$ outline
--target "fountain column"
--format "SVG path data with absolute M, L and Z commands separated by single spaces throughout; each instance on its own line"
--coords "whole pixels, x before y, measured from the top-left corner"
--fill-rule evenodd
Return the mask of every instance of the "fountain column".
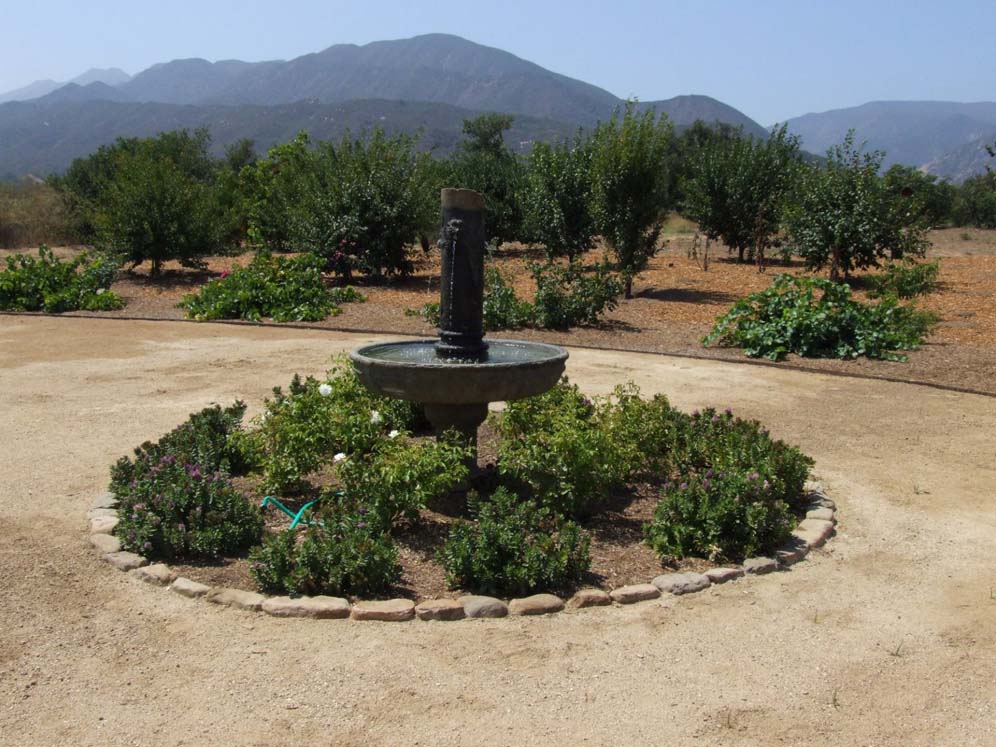
M 469 362 L 486 361 L 488 345 L 484 343 L 483 310 L 485 236 L 484 217 L 485 204 L 480 193 L 467 189 L 444 188 L 441 192 L 443 221 L 439 244 L 442 256 L 439 340 L 435 346 L 438 357 Z

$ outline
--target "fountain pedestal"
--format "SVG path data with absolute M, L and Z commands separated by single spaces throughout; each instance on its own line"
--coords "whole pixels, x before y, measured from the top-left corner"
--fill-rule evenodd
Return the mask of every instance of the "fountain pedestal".
M 513 400 L 538 395 L 554 386 L 564 371 L 568 352 L 550 344 L 508 340 L 484 341 L 483 322 L 484 203 L 479 193 L 469 190 L 446 189 L 442 190 L 443 226 L 440 247 L 443 255 L 439 339 L 391 342 L 362 347 L 351 352 L 351 360 L 363 385 L 380 394 L 421 403 L 437 435 L 454 428 L 475 451 L 472 467 L 476 467 L 477 429 L 487 416 L 489 402 Z

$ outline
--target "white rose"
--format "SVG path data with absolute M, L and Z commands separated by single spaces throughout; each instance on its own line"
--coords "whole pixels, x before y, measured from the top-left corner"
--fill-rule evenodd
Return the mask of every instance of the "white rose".
M 333 463 L 338 463 L 343 461 L 347 458 L 345 453 L 340 452 L 335 454 L 333 458 Z
M 395 429 L 396 430 L 391 430 L 388 435 L 389 438 L 393 439 L 400 435 L 399 431 Z
M 381 423 L 383 419 L 379 411 L 373 410 L 375 411 L 371 411 L 371 415 L 370 422 L 376 424 Z
M 328 383 L 323 383 L 319 386 L 318 390 L 321 395 L 327 397 L 332 393 L 332 388 Z

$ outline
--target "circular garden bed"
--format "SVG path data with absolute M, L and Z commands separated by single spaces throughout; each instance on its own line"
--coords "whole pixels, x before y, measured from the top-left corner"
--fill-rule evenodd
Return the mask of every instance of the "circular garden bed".
M 590 399 L 565 380 L 545 395 L 512 403 L 489 419 L 480 433 L 480 474 L 467 474 L 465 448 L 457 441 L 431 438 L 417 405 L 375 397 L 361 386 L 347 361 L 339 360 L 323 380 L 294 378 L 287 390 L 275 389 L 261 416 L 246 424 L 244 404 L 203 409 L 156 442 L 145 443 L 112 467 L 111 491 L 91 509 L 92 542 L 112 564 L 187 595 L 283 615 L 396 619 L 503 615 L 510 609 L 523 613 L 556 611 L 566 598 L 576 607 L 653 598 L 663 593 L 686 593 L 751 572 L 766 572 L 798 560 L 833 533 L 833 502 L 806 486 L 811 460 L 795 448 L 773 439 L 760 424 L 712 409 L 686 414 L 672 407 L 662 395 L 645 399 L 633 385 L 618 387 L 611 397 Z

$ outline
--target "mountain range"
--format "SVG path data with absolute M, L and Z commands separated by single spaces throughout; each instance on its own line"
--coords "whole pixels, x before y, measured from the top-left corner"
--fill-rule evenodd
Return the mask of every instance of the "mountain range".
M 61 171 L 74 159 L 120 136 L 147 136 L 178 127 L 209 127 L 217 151 L 240 137 L 252 138 L 260 152 L 306 128 L 315 139 L 335 138 L 347 129 L 357 132 L 380 125 L 390 132 L 423 130 L 422 146 L 446 153 L 458 143 L 463 120 L 484 111 L 508 112 L 517 117 L 507 141 L 514 150 L 527 151 L 534 140 L 560 138 L 607 118 L 625 102 L 602 88 L 561 75 L 504 51 L 445 34 L 432 34 L 359 46 L 342 43 L 292 60 L 257 61 L 186 59 L 157 64 L 131 77 L 119 69 L 91 70 L 65 84 L 44 80 L 0 96 L 0 107 L 0 176 Z M 905 163 L 957 180 L 985 168 L 985 143 L 996 140 L 996 104 L 952 104 L 941 102 L 879 102 L 788 120 L 788 129 L 801 137 L 804 149 L 818 153 L 842 139 L 848 129 L 856 129 L 858 139 L 888 152 L 887 163 Z M 665 100 L 640 102 L 637 107 L 666 113 L 679 129 L 696 121 L 728 123 L 755 137 L 765 137 L 768 130 L 736 109 L 705 95 L 684 95 Z
M 836 143 L 840 143 L 849 130 L 853 129 L 859 142 L 866 142 L 869 148 L 884 150 L 886 154 L 883 165 L 902 164 L 918 167 L 927 172 L 957 182 L 985 170 L 986 165 L 994 165 L 985 149 L 986 144 L 996 143 L 996 102 L 963 103 L 928 101 L 882 101 L 867 103 L 861 106 L 810 114 L 787 120 L 788 131 L 801 137 L 802 148 L 821 154 Z

